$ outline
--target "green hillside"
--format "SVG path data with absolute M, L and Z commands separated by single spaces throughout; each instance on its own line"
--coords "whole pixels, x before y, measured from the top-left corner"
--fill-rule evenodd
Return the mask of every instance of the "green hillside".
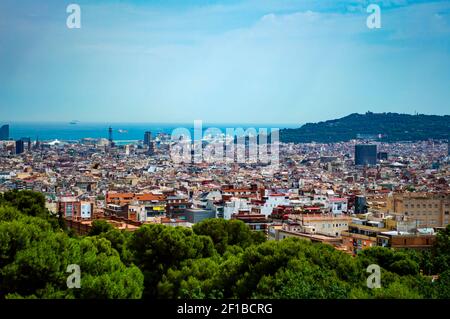
M 374 113 L 368 112 L 364 114 L 354 113 L 342 118 L 316 123 L 308 123 L 296 129 L 284 129 L 280 131 L 280 141 L 287 143 L 292 142 L 296 143 L 309 142 L 335 142 L 346 141 L 357 138 L 358 134 L 366 134 L 381 135 L 380 140 L 388 142 L 401 141 L 415 141 L 431 139 L 450 139 L 450 116 L 424 115 L 423 114 L 413 115 L 393 113 Z

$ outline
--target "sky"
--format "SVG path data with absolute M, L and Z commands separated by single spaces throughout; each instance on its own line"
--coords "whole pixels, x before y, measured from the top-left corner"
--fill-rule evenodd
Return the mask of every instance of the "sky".
M 364 0 L 216 0 L 203 1 L 185 0 L 71 1 L 53 0 L 0 0 L 0 122 L 29 121 L 47 121 L 188 123 L 197 120 L 213 123 L 302 123 L 322 121 L 342 117 L 351 113 L 386 112 L 437 114 L 450 114 L 450 1 Z M 369 29 L 366 24 L 368 4 L 377 3 L 381 9 L 381 29 Z M 65 10 L 73 2 L 81 7 L 81 29 L 68 29 L 66 23 L 69 14 Z

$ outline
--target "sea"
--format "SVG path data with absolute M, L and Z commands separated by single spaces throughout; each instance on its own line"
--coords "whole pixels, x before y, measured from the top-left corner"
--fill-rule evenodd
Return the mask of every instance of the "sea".
M 109 123 L 95 123 L 77 122 L 57 123 L 53 122 L 49 123 L 25 122 L 14 122 L 10 123 L 1 123 L 10 125 L 10 139 L 16 140 L 26 137 L 32 140 L 47 141 L 52 141 L 56 140 L 63 141 L 78 141 L 85 138 L 108 138 L 108 131 L 111 126 L 113 133 L 113 140 L 118 144 L 131 144 L 143 140 L 145 131 L 151 131 L 154 138 L 158 133 L 172 134 L 176 128 L 184 128 L 189 130 L 193 137 L 194 127 L 194 123 Z M 293 128 L 300 127 L 300 124 L 235 124 L 225 123 L 215 124 L 202 123 L 202 132 L 209 128 L 217 128 L 225 133 L 227 128 L 231 128 L 235 129 L 240 128 L 244 129 L 253 128 L 257 130 L 266 128 L 268 133 L 272 129 Z

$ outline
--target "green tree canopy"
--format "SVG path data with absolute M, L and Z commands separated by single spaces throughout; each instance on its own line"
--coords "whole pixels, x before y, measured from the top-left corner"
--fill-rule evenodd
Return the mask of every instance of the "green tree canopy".
M 157 284 L 168 269 L 172 267 L 178 267 L 182 261 L 189 259 L 197 259 L 211 256 L 216 253 L 210 237 L 197 235 L 190 229 L 178 227 L 170 227 L 162 225 L 145 225 L 134 232 L 129 242 L 129 248 L 133 255 L 133 261 L 143 272 L 145 276 L 145 294 L 149 297 L 153 297 L 157 295 Z
M 435 272 L 438 273 L 444 272 L 450 268 L 450 225 L 446 225 L 448 226 L 443 230 L 438 232 L 437 234 L 435 243 L 433 247 L 432 254 L 434 269 Z
M 107 233 L 109 231 L 114 229 L 114 228 L 111 224 L 104 220 L 95 220 L 92 222 L 92 226 L 90 230 L 88 235 L 90 236 L 94 236 L 99 235 L 103 233 Z
M 127 267 L 120 259 L 119 253 L 113 248 L 107 239 L 94 237 L 72 238 L 62 231 L 55 231 L 48 221 L 39 217 L 33 217 L 22 214 L 15 208 L 3 207 L 0 210 L 0 298 L 140 298 L 143 290 L 143 276 L 139 269 L 133 265 Z M 68 289 L 67 284 L 67 267 L 72 264 L 80 265 L 81 272 L 81 289 Z
M 193 230 L 196 234 L 200 235 L 209 236 L 212 240 L 217 251 L 222 254 L 227 250 L 228 246 L 232 246 L 236 245 L 245 248 L 251 245 L 261 243 L 265 241 L 265 235 L 261 232 L 254 232 L 250 230 L 250 228 L 241 221 L 235 220 L 213 219 L 208 219 L 206 220 L 194 225 Z

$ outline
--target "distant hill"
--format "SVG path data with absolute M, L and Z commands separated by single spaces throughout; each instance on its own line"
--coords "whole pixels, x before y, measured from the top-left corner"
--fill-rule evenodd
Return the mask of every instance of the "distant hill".
M 342 118 L 323 122 L 306 124 L 296 129 L 286 129 L 280 130 L 280 141 L 287 143 L 291 142 L 298 143 L 315 141 L 324 143 L 331 142 L 349 141 L 358 137 L 367 137 L 367 135 L 376 135 L 380 141 L 392 142 L 397 141 L 415 141 L 431 139 L 450 139 L 450 115 L 441 116 L 433 115 L 422 115 L 424 114 L 413 115 L 393 113 L 376 113 L 368 112 L 364 114 L 354 113 Z

